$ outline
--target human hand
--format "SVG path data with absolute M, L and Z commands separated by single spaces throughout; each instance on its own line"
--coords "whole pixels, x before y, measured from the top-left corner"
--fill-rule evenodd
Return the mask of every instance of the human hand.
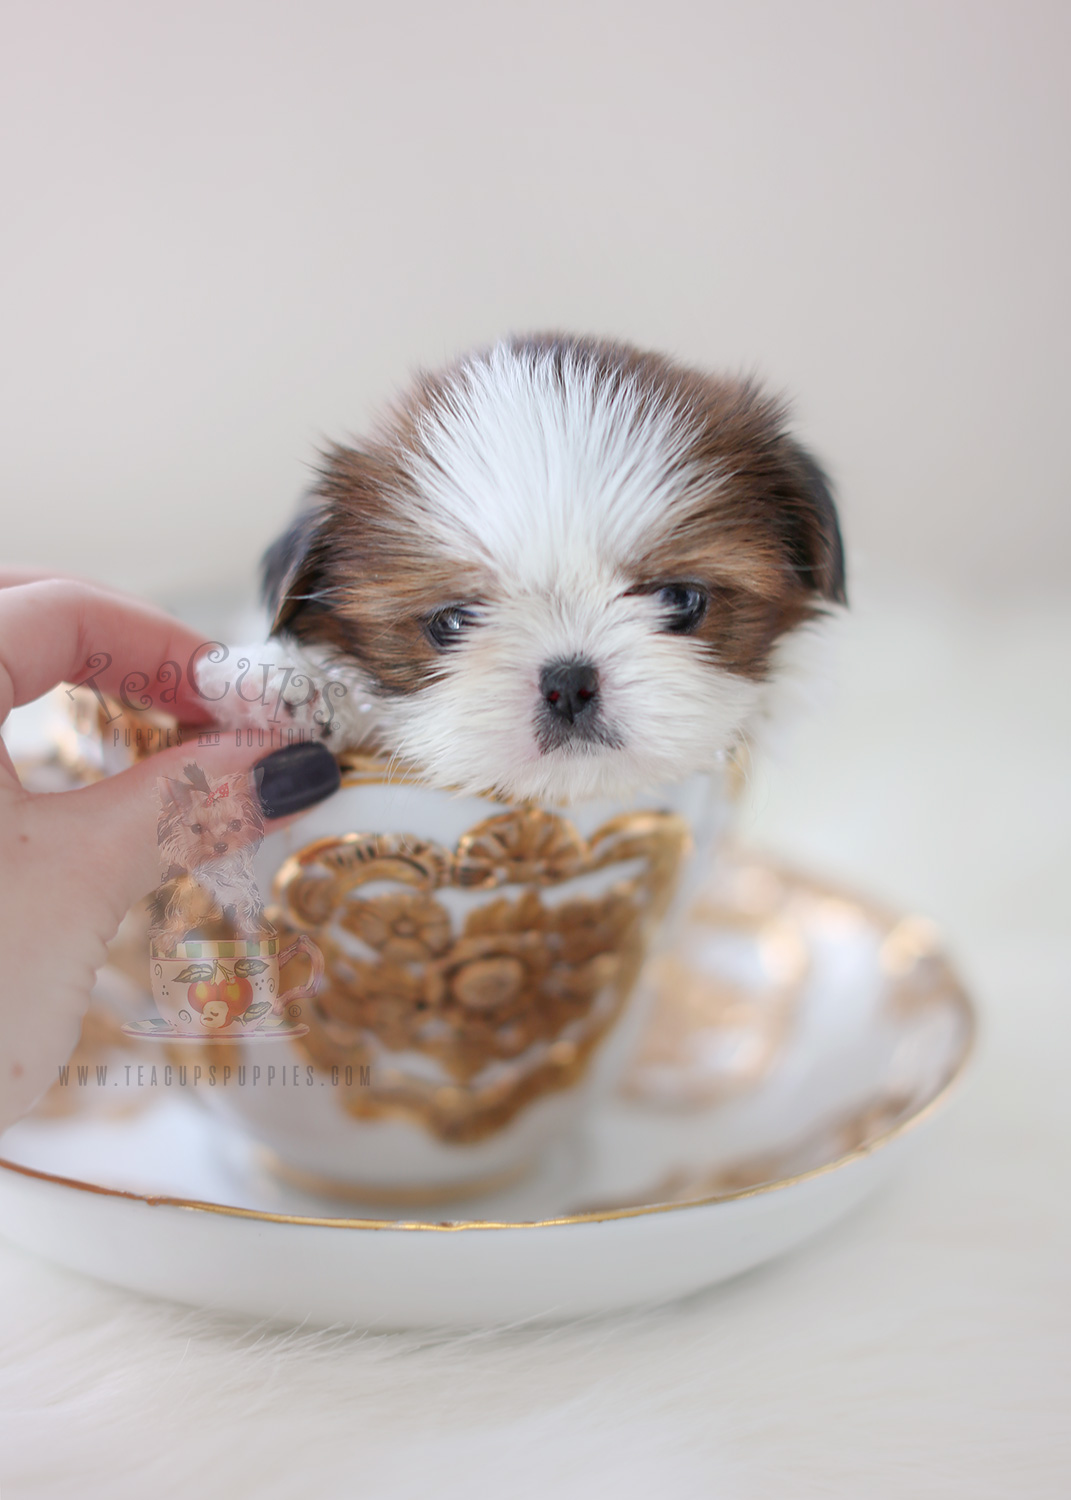
M 125 913 L 159 883 L 157 777 L 178 777 L 191 758 L 190 747 L 174 746 L 111 778 L 73 791 L 32 795 L 22 786 L 5 746 L 0 742 L 0 1079 L 0 1130 L 26 1112 L 49 1086 L 75 1046 L 96 973 Z M 91 657 L 112 658 L 94 678 L 104 693 L 117 693 L 130 671 L 141 670 L 152 680 L 163 662 L 188 660 L 203 643 L 196 633 L 153 607 L 80 581 L 0 577 L 0 725 L 13 708 L 33 701 L 60 683 L 80 680 Z M 258 751 L 225 744 L 197 747 L 196 761 L 209 778 L 255 767 L 258 795 L 269 830 L 330 794 L 339 784 L 338 766 L 321 744 L 298 744 L 258 758 Z M 211 722 L 205 704 L 184 677 L 169 708 L 182 723 L 194 726 Z

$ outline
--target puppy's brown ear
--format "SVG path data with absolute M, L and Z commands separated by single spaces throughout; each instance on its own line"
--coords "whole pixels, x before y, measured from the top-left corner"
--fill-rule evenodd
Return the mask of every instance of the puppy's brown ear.
M 272 616 L 271 635 L 286 633 L 301 636 L 318 613 L 322 614 L 329 601 L 329 583 L 327 569 L 328 544 L 325 533 L 325 514 L 321 508 L 313 506 L 301 512 L 290 527 L 266 552 L 262 561 L 262 597 Z
M 784 439 L 781 446 L 781 462 L 776 488 L 781 536 L 792 567 L 804 587 L 830 603 L 847 604 L 844 552 L 837 513 L 830 481 L 818 462 L 801 446 L 791 439 Z
M 162 813 L 166 816 L 177 814 L 183 818 L 188 816 L 193 807 L 194 787 L 187 781 L 166 777 L 157 777 L 157 790 Z

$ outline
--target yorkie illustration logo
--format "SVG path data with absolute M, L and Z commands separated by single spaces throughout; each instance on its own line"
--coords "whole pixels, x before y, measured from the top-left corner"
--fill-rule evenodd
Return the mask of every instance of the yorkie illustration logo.
M 122 1030 L 135 1037 L 198 1039 L 202 1041 L 281 1040 L 305 1034 L 300 1002 L 316 994 L 325 970 L 319 949 L 304 934 L 281 952 L 275 928 L 266 920 L 252 862 L 265 834 L 252 771 L 211 778 L 194 762 L 184 768 L 183 778 L 157 778 L 159 801 L 158 839 L 163 870 L 161 883 L 150 899 L 150 964 L 152 991 L 160 1018 L 125 1025 Z M 310 973 L 307 982 L 280 993 L 280 970 L 301 951 L 309 959 Z

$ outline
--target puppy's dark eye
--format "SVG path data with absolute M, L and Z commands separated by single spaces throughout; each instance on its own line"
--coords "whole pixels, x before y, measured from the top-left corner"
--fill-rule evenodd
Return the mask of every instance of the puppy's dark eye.
M 242 826 L 242 820 L 234 819 L 229 822 L 229 830 L 233 832 L 241 831 Z
M 695 630 L 701 622 L 706 612 L 709 597 L 705 589 L 693 584 L 675 583 L 662 586 L 655 595 L 656 600 L 663 611 L 663 630 L 674 633 L 689 633 Z
M 446 649 L 458 642 L 467 628 L 476 623 L 476 612 L 467 605 L 452 605 L 438 611 L 426 619 L 424 627 L 427 634 L 435 646 L 441 650 Z
M 199 823 L 190 824 L 190 831 L 195 835 L 200 835 L 203 831 L 203 826 Z

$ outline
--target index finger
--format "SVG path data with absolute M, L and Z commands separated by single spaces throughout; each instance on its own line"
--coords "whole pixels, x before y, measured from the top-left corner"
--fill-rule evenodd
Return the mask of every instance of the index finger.
M 34 701 L 60 682 L 88 683 L 113 696 L 131 695 L 140 708 L 157 707 L 187 723 L 206 722 L 212 715 L 190 682 L 190 665 L 214 644 L 154 606 L 127 599 L 81 581 L 49 579 L 0 588 L 0 723 L 14 707 Z

